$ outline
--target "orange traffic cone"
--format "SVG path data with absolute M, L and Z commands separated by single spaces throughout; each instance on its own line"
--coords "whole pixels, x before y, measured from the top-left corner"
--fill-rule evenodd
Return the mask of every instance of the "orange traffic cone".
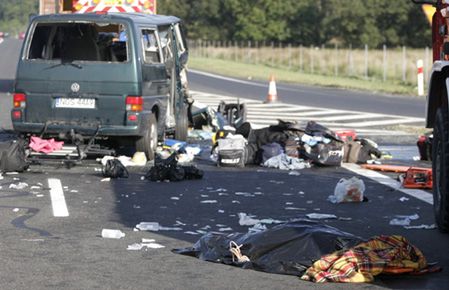
M 271 75 L 269 84 L 269 88 L 267 98 L 265 102 L 266 103 L 276 102 L 278 101 L 276 85 L 274 76 L 272 75 Z

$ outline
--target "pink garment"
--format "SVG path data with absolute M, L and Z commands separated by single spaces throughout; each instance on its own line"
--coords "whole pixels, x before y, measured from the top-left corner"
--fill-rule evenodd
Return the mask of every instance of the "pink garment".
M 63 146 L 64 142 L 60 141 L 60 142 L 54 140 L 53 138 L 49 139 L 44 139 L 34 136 L 31 139 L 29 146 L 33 151 L 46 153 L 50 153 L 56 150 L 60 150 Z

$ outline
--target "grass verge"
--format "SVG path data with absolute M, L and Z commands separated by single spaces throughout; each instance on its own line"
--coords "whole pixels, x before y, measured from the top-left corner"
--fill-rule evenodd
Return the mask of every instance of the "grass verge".
M 194 57 L 189 57 L 189 68 L 218 74 L 232 77 L 264 81 L 268 82 L 270 75 L 274 75 L 277 81 L 289 83 L 323 86 L 366 91 L 377 93 L 382 93 L 412 96 L 417 96 L 415 87 L 398 83 L 385 82 L 372 80 L 366 80 L 354 78 L 348 78 L 310 74 L 292 71 L 287 69 L 275 68 L 262 65 L 257 65 L 218 59 Z

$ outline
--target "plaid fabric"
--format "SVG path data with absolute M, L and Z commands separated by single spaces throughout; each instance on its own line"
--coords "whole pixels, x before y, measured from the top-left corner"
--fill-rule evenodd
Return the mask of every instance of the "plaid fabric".
M 411 244 L 402 236 L 395 235 L 391 236 L 377 236 L 346 251 L 342 250 L 322 257 L 313 264 L 300 279 L 321 283 L 326 282 L 372 282 L 375 276 L 384 273 L 394 274 L 414 272 L 427 267 L 426 259 L 420 250 Z

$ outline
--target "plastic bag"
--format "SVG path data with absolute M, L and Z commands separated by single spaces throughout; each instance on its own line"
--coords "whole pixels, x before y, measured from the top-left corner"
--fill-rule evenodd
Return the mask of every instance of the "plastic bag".
M 364 196 L 365 186 L 363 181 L 355 176 L 349 179 L 342 178 L 337 184 L 334 191 L 334 195 L 329 196 L 329 200 L 333 203 L 350 202 L 361 202 L 364 200 Z

